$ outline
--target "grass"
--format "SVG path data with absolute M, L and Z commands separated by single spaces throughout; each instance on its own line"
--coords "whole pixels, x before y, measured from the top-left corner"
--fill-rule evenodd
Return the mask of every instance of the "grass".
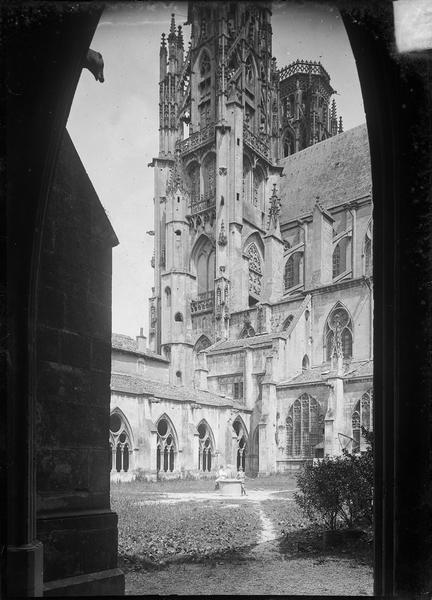
M 114 494 L 112 501 L 112 509 L 117 512 L 119 519 L 119 556 L 126 567 L 134 570 L 144 568 L 159 567 L 171 562 L 190 561 L 196 562 L 241 551 L 245 547 L 256 543 L 261 527 L 258 513 L 254 507 L 248 504 L 234 503 L 230 506 L 218 501 L 211 501 L 196 503 L 178 502 L 174 504 L 145 504 L 137 501 L 136 495 L 122 494 Z

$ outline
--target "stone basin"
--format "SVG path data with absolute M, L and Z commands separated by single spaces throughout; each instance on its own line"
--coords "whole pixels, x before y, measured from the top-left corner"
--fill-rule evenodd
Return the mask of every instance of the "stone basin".
M 220 493 L 224 496 L 241 496 L 241 484 L 240 480 L 236 479 L 232 479 L 226 478 L 228 479 L 218 479 Z

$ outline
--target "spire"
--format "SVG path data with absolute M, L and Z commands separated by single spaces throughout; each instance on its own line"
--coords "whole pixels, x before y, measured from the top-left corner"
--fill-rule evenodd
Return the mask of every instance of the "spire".
M 336 105 L 335 99 L 332 100 L 331 111 L 331 117 L 332 119 L 336 119 L 337 118 L 337 114 Z
M 170 32 L 168 36 L 168 42 L 170 43 L 175 41 L 176 39 L 176 32 L 175 15 L 173 12 L 171 16 Z
M 166 41 L 165 37 L 166 37 L 165 33 L 162 33 L 161 40 L 161 52 L 163 49 L 166 50 Z
M 339 124 L 338 133 L 343 133 L 343 123 L 341 115 L 339 118 Z
M 181 25 L 179 25 L 178 28 L 178 34 L 177 39 L 179 48 L 183 49 L 184 45 L 182 29 Z
M 275 231 L 280 234 L 279 225 L 279 219 L 281 208 L 281 201 L 277 194 L 276 189 L 276 184 L 273 184 L 272 196 L 270 198 L 270 205 L 267 229 L 271 232 Z

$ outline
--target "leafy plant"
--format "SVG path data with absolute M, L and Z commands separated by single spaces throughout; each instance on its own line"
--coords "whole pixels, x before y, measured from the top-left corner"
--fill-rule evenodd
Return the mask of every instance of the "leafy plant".
M 328 528 L 332 530 L 345 527 L 351 528 L 357 526 L 371 526 L 373 519 L 373 484 L 374 472 L 373 449 L 373 434 L 362 428 L 362 433 L 368 444 L 367 450 L 360 454 L 354 454 L 344 451 L 343 456 L 323 458 L 317 465 L 305 465 L 297 476 L 297 484 L 299 491 L 294 494 L 295 500 L 306 516 L 311 520 L 323 524 Z

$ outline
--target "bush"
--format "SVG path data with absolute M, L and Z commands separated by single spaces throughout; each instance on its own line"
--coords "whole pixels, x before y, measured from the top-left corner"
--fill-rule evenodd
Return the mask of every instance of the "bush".
M 345 451 L 342 456 L 325 458 L 316 465 L 305 465 L 297 476 L 297 485 L 300 491 L 295 493 L 295 500 L 306 516 L 313 521 L 323 524 L 328 528 L 332 530 L 345 527 L 368 527 L 372 525 L 373 517 L 373 485 L 374 473 L 373 450 L 373 434 L 363 429 L 363 435 L 368 443 L 368 449 L 361 454 L 352 454 Z

